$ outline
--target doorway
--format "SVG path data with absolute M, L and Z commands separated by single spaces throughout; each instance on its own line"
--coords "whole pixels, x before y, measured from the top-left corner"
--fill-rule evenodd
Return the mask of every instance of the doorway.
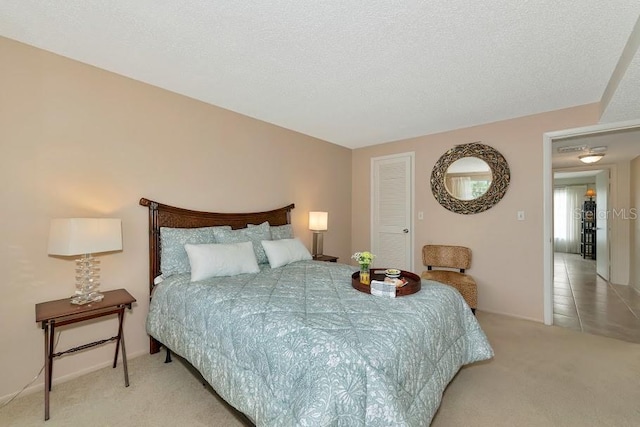
M 611 179 L 612 170 L 615 179 L 615 165 L 603 165 L 602 169 L 595 166 L 553 170 L 553 205 L 554 253 L 580 254 L 584 259 L 597 260 L 594 264 L 596 273 L 605 280 L 610 280 L 610 250 L 609 246 L 610 224 L 608 212 L 610 187 L 616 188 L 616 181 Z M 562 150 L 567 146 L 561 147 L 553 145 L 556 150 Z
M 554 302 L 560 300 L 579 295 L 580 299 L 575 299 L 576 304 L 589 302 L 593 308 L 596 304 L 598 311 L 591 311 L 587 305 L 583 305 L 582 331 L 607 335 L 603 327 L 609 319 L 620 317 L 625 310 L 636 329 L 640 318 L 640 309 L 634 307 L 639 295 L 630 284 L 629 274 L 631 257 L 628 243 L 626 244 L 627 253 L 621 257 L 620 247 L 626 245 L 615 243 L 624 232 L 629 239 L 629 223 L 621 225 L 622 221 L 612 221 L 613 231 L 609 225 L 601 230 L 600 250 L 595 250 L 603 264 L 598 266 L 595 260 L 586 260 L 579 254 L 557 257 L 554 251 L 553 186 L 553 156 L 559 143 L 578 141 L 582 138 L 602 138 L 615 143 L 618 134 L 633 133 L 640 139 L 640 121 L 607 125 L 600 125 L 545 134 L 543 139 L 544 205 L 544 322 L 549 325 L 554 324 Z M 607 204 L 607 199 L 601 199 L 600 204 L 602 208 L 600 214 L 607 220 L 618 206 L 624 206 L 624 200 L 615 202 L 616 193 L 615 182 L 611 191 L 615 203 Z M 614 242 L 611 248 L 613 274 L 609 278 L 609 269 L 602 267 L 608 259 L 608 249 L 603 245 L 610 241 Z M 615 156 L 609 154 L 613 169 L 617 166 Z M 603 186 L 601 177 L 600 192 L 606 194 L 608 189 Z M 611 313 L 602 313 L 603 306 L 611 309 Z M 635 338 L 627 339 L 640 342 L 640 334 L 636 334 Z M 609 336 L 626 339 L 615 334 Z M 604 301 L 598 301 L 596 297 L 602 297 Z M 613 329 L 620 325 L 613 324 Z

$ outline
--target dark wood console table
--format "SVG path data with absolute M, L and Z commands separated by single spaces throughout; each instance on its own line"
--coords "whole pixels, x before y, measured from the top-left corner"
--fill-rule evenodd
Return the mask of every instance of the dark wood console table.
M 45 370 L 45 420 L 49 420 L 49 394 L 51 390 L 53 358 L 89 348 L 112 341 L 116 341 L 116 347 L 113 368 L 116 367 L 119 349 L 121 348 L 125 382 L 127 388 L 129 384 L 123 326 L 124 312 L 125 308 L 131 309 L 132 303 L 137 300 L 124 289 L 103 292 L 104 297 L 101 301 L 83 305 L 75 305 L 70 303 L 70 298 L 40 303 L 35 305 L 36 317 L 36 322 L 40 322 L 44 331 Z M 119 321 L 118 332 L 116 336 L 75 347 L 62 352 L 54 353 L 54 337 L 55 327 L 58 327 L 97 318 L 117 313 Z

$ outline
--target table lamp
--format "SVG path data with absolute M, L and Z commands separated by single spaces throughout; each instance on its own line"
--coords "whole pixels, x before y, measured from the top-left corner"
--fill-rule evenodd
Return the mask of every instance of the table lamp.
M 588 197 L 591 202 L 596 195 L 596 194 L 594 189 L 588 189 L 585 194 L 585 197 Z
M 102 300 L 104 296 L 98 291 L 100 283 L 98 266 L 99 262 L 92 254 L 122 250 L 122 232 L 120 219 L 106 218 L 69 218 L 65 219 L 52 219 L 50 226 L 48 255 L 73 256 L 82 255 L 82 257 L 76 260 L 76 289 L 75 294 L 71 299 L 71 303 L 81 305 Z
M 321 256 L 323 251 L 323 231 L 326 231 L 328 228 L 328 212 L 316 212 L 309 212 L 309 229 L 313 231 L 313 243 L 312 254 L 314 257 Z

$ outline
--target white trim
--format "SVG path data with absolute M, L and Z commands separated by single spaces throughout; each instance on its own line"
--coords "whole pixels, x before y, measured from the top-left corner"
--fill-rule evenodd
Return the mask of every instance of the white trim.
M 549 137 L 554 140 L 559 139 L 564 139 L 578 136 L 591 135 L 601 133 L 605 133 L 635 128 L 640 127 L 640 119 L 614 123 L 607 123 L 563 130 L 559 131 L 546 132 L 544 135 Z M 549 162 L 551 159 L 549 156 Z
M 52 390 L 55 385 L 61 384 L 85 375 L 113 365 L 113 356 L 110 360 L 101 362 L 92 366 L 67 374 L 57 378 L 52 378 Z M 24 389 L 20 394 L 20 396 L 24 396 L 38 392 L 44 392 L 44 381 L 42 382 L 38 382 Z M 148 354 L 148 350 L 143 349 L 126 356 L 128 365 L 135 358 Z M 15 391 L 5 396 L 0 397 L 0 404 L 4 404 L 15 395 L 19 391 Z M 122 368 L 113 374 L 121 378 L 124 384 L 124 379 L 122 376 Z M 120 367 L 122 367 L 122 360 L 121 357 L 118 358 Z M 43 370 L 38 377 L 42 376 Z
M 415 152 L 408 153 L 410 157 L 411 171 L 411 205 L 410 228 L 410 246 L 411 250 L 410 257 L 410 271 L 414 271 L 414 263 L 415 253 L 414 249 L 415 241 L 415 189 Z
M 578 128 L 543 133 L 543 166 L 542 170 L 543 176 L 543 294 L 544 309 L 543 314 L 544 324 L 553 325 L 553 205 L 552 146 L 553 141 L 572 137 L 604 133 L 640 127 L 640 120 L 632 120 L 624 122 L 601 124 Z
M 543 241 L 543 320 L 545 325 L 553 325 L 553 225 L 553 183 L 552 160 L 552 144 L 553 140 L 551 134 L 545 133 L 543 137 Z
M 538 323 L 540 323 L 539 318 L 535 318 L 507 312 L 491 310 L 481 309 L 483 310 L 477 309 L 475 315 L 481 317 L 483 313 L 508 317 L 514 319 L 516 319 Z

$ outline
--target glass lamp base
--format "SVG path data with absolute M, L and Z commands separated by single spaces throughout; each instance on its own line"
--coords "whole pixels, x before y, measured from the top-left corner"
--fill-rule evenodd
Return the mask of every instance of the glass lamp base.
M 94 292 L 87 294 L 78 294 L 71 298 L 71 304 L 82 305 L 100 301 L 104 298 L 104 295 L 98 292 Z
M 71 304 L 82 305 L 100 301 L 105 297 L 100 293 L 98 291 L 100 283 L 99 268 L 100 261 L 95 258 L 90 254 L 86 254 L 81 258 L 76 260 L 76 290 L 75 295 L 71 299 Z

